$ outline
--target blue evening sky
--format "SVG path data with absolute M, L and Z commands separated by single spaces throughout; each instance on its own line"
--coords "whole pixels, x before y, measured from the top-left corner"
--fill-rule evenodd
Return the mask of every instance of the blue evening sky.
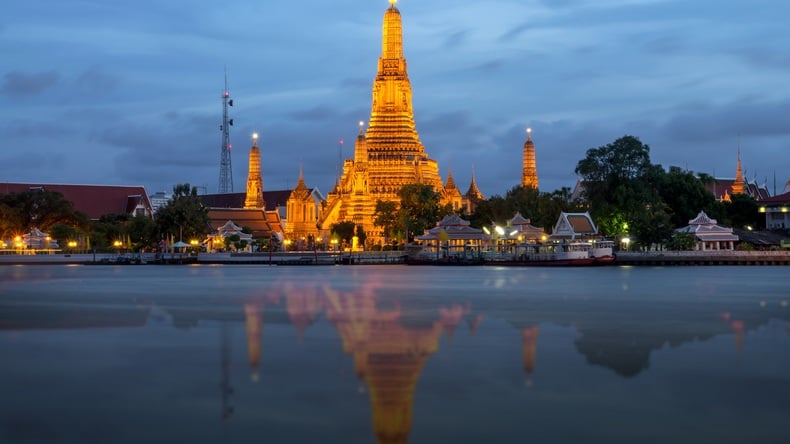
M 145 185 L 150 194 L 185 181 L 217 193 L 221 142 L 221 95 L 227 66 L 235 124 L 232 134 L 234 191 L 244 191 L 251 133 L 261 131 L 264 190 L 294 187 L 301 162 L 307 184 L 326 193 L 334 183 L 339 156 L 338 139 L 346 140 L 342 158 L 350 158 L 359 120 L 368 120 L 386 0 L 188 1 L 29 0 L 4 3 L 0 24 L 0 181 Z M 502 194 L 520 182 L 522 149 L 527 125 L 533 128 L 541 190 L 550 191 L 576 183 L 574 168 L 587 149 L 604 145 L 627 133 L 650 145 L 652 162 L 734 178 L 739 139 L 746 176 L 773 187 L 775 174 L 779 193 L 790 178 L 790 4 L 783 0 L 431 0 L 401 0 L 398 4 L 404 20 L 405 53 L 413 88 L 416 125 L 429 156 L 438 161 L 443 179 L 450 169 L 462 192 L 467 189 L 473 168 L 483 194 Z

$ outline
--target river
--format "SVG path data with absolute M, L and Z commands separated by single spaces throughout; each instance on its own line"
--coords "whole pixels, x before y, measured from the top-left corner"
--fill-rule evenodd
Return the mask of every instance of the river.
M 790 443 L 790 282 L 786 267 L 666 267 L 541 268 L 365 266 L 83 266 L 0 266 L 0 443 L 149 443 L 153 442 L 390 443 Z

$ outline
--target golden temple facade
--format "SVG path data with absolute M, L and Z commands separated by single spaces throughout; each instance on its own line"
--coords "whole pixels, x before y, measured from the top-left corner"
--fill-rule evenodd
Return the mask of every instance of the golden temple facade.
M 382 52 L 372 90 L 372 104 L 369 125 L 365 132 L 362 124 L 355 145 L 354 158 L 345 160 L 342 174 L 333 190 L 328 195 L 318 225 L 323 234 L 329 235 L 332 225 L 341 222 L 352 222 L 363 227 L 369 239 L 375 242 L 383 237 L 382 229 L 373 224 L 376 201 L 399 201 L 398 191 L 405 185 L 419 183 L 431 185 L 436 191 L 445 194 L 437 162 L 428 157 L 418 135 L 415 124 L 412 103 L 412 92 L 403 51 L 402 20 L 394 0 L 390 0 L 391 5 L 384 14 L 382 38 Z

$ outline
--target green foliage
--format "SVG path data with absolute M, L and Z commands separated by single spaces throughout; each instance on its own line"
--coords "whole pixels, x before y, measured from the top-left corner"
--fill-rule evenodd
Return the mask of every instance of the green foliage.
M 360 225 L 356 225 L 355 235 L 358 239 L 359 246 L 360 245 L 365 245 L 365 243 L 367 239 L 367 235 L 363 229 L 364 228 Z
M 439 193 L 435 191 L 430 185 L 422 184 L 409 184 L 402 187 L 399 191 L 399 196 L 401 200 L 400 219 L 402 226 L 406 227 L 406 240 L 410 241 L 414 234 L 421 234 L 427 229 L 435 226 L 438 221 L 445 216 L 452 213 L 452 207 L 449 205 L 442 206 L 440 203 L 441 198 Z
M 705 211 L 709 215 L 713 215 L 721 212 L 720 204 L 716 202 L 715 198 L 705 187 L 705 182 L 710 176 L 703 173 L 696 178 L 692 172 L 683 170 L 677 167 L 670 167 L 668 172 L 657 177 L 658 189 L 662 200 L 668 206 L 671 217 L 671 222 L 674 227 L 683 227 L 701 211 Z
M 748 226 L 755 228 L 764 228 L 765 224 L 764 216 L 761 216 L 758 211 L 758 205 L 753 198 L 745 194 L 736 194 L 731 196 L 731 202 L 724 204 L 726 218 L 733 227 L 744 228 Z
M 173 186 L 173 198 L 163 207 L 158 210 L 156 216 L 156 232 L 162 238 L 173 236 L 179 240 L 187 240 L 195 238 L 201 238 L 208 230 L 208 208 L 203 205 L 197 193 L 197 188 L 186 183 Z
M 393 201 L 387 201 L 377 200 L 374 215 L 374 225 L 382 229 L 385 243 L 387 243 L 390 238 L 395 236 L 399 218 L 398 213 L 398 203 Z
M 353 222 L 347 221 L 332 224 L 330 228 L 334 238 L 335 235 L 338 239 L 350 244 L 355 233 L 356 226 Z
M 583 177 L 585 190 L 584 194 L 589 206 L 591 215 L 604 235 L 615 236 L 626 234 L 625 227 L 645 227 L 638 221 L 646 216 L 642 215 L 648 207 L 658 208 L 660 197 L 656 190 L 656 178 L 664 171 L 650 163 L 649 146 L 642 143 L 638 138 L 631 136 L 623 136 L 612 143 L 598 148 L 592 148 L 587 151 L 587 156 L 578 163 L 575 172 Z M 644 233 L 647 237 L 653 237 L 648 233 Z
M 694 237 L 691 233 L 683 232 L 675 232 L 666 246 L 671 250 L 680 251 L 686 251 L 694 249 Z
M 77 229 L 87 229 L 89 224 L 86 216 L 74 210 L 72 203 L 64 198 L 61 193 L 44 190 L 30 190 L 20 193 L 12 193 L 0 195 L 0 236 L 7 237 L 27 232 L 34 227 L 46 232 L 53 226 L 57 224 L 69 225 Z

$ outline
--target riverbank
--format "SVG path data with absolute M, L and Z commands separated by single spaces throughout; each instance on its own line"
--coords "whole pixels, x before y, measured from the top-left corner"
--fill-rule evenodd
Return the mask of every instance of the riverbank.
M 619 265 L 681 266 L 698 265 L 790 265 L 790 251 L 739 251 L 721 250 L 719 251 L 671 251 L 649 252 L 618 252 L 614 264 Z
M 8 254 L 0 255 L 0 265 L 34 265 L 57 264 L 97 265 L 174 264 L 229 264 L 308 265 L 351 265 L 402 264 L 406 263 L 406 255 L 401 251 L 375 252 L 304 252 L 250 253 L 201 253 L 197 255 L 170 253 L 163 255 L 148 253 L 131 255 L 103 254 L 57 254 L 23 255 Z M 660 252 L 618 252 L 612 265 L 653 266 L 744 265 L 790 265 L 790 251 L 662 251 Z

